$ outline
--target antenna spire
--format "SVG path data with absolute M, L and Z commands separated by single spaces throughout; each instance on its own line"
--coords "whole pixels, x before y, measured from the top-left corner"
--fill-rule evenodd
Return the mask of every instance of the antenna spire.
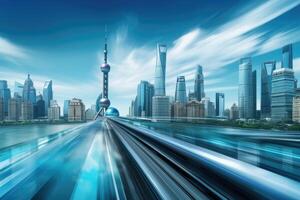
M 104 55 L 104 63 L 107 64 L 107 52 L 108 54 L 107 49 L 107 25 L 105 25 L 105 40 Z

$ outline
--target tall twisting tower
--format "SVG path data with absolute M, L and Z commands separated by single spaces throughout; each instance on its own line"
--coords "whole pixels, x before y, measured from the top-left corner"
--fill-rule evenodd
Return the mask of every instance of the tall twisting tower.
M 105 29 L 105 38 L 104 55 L 104 62 L 100 67 L 103 74 L 103 90 L 102 97 L 100 100 L 100 109 L 96 116 L 96 118 L 102 115 L 103 117 L 106 110 L 110 105 L 110 101 L 108 98 L 108 74 L 110 70 L 110 66 L 107 62 L 107 52 L 108 54 L 107 47 L 107 32 Z

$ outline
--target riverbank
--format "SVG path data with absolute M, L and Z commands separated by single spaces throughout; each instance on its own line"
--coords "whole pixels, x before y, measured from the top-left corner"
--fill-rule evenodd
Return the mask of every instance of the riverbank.
M 134 118 L 136 119 L 130 118 L 126 118 L 136 121 L 150 121 L 155 122 L 155 121 L 159 122 L 160 121 L 180 123 L 201 124 L 205 125 L 209 125 L 220 126 L 237 128 L 254 129 L 270 130 L 291 131 L 300 131 L 300 124 L 292 123 L 287 123 L 279 122 L 277 123 L 269 121 L 262 121 L 256 120 L 251 121 L 233 120 L 208 119 L 173 119 L 157 120 L 141 118 L 142 119 Z
M 13 126 L 24 125 L 41 124 L 55 125 L 64 124 L 74 124 L 85 123 L 88 121 L 72 121 L 72 122 L 64 120 L 54 121 L 48 121 L 44 120 L 42 121 L 0 121 L 0 127 L 3 126 Z

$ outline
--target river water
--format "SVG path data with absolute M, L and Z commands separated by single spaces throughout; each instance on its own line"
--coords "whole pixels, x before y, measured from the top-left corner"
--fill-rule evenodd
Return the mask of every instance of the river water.
M 28 125 L 24 125 L 4 126 L 0 126 L 0 149 L 16 144 L 25 142 L 45 136 L 67 129 L 80 125 L 78 124 L 32 124 Z

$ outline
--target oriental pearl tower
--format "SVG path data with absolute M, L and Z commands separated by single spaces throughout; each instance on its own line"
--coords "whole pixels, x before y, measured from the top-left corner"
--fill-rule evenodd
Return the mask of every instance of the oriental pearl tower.
M 100 67 L 103 74 L 103 90 L 102 97 L 100 100 L 100 109 L 96 116 L 94 117 L 96 118 L 99 116 L 104 116 L 105 112 L 110 105 L 110 101 L 108 98 L 108 74 L 110 70 L 110 66 L 107 62 L 107 52 L 108 54 L 107 47 L 107 32 L 105 29 L 105 38 L 104 55 L 104 62 Z

